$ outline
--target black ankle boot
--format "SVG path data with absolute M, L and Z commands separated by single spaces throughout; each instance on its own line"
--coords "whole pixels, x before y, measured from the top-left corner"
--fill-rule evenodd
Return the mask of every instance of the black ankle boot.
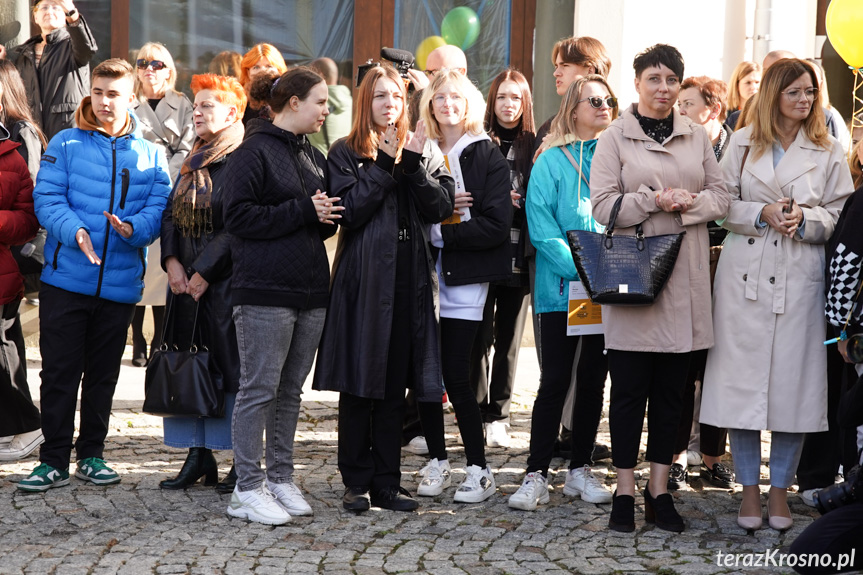
M 613 495 L 612 510 L 609 520 L 609 529 L 619 532 L 625 532 L 627 533 L 635 531 L 634 514 L 634 497 L 627 495 L 618 495 L 616 490 Z
M 205 477 L 205 485 L 211 486 L 217 483 L 218 477 L 218 469 L 216 461 L 211 450 L 206 448 L 190 448 L 189 453 L 180 472 L 175 478 L 162 481 L 159 485 L 163 489 L 176 490 L 185 489 L 196 483 L 200 478 Z
M 237 475 L 233 464 L 226 478 L 218 483 L 215 488 L 218 493 L 223 494 L 228 494 L 233 492 L 235 488 L 237 480 Z
M 675 532 L 682 532 L 685 528 L 685 524 L 682 518 L 675 509 L 673 498 L 668 492 L 660 495 L 655 498 L 649 492 L 649 481 L 643 492 L 645 508 L 645 521 L 648 523 L 655 523 L 656 527 L 665 530 Z

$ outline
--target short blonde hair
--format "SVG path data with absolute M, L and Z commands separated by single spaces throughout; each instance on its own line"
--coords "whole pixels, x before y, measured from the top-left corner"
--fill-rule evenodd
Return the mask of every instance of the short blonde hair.
M 176 91 L 175 87 L 177 78 L 177 70 L 173 59 L 169 51 L 163 44 L 156 42 L 148 42 L 141 47 L 137 53 L 136 60 L 143 58 L 149 60 L 155 59 L 164 62 L 169 70 L 169 74 L 166 85 L 167 90 Z M 145 98 L 140 80 L 137 74 L 137 62 L 133 63 L 136 69 L 135 82 L 135 94 L 139 99 L 144 100 Z
M 426 130 L 429 137 L 440 141 L 441 135 L 440 127 L 433 113 L 433 99 L 437 92 L 447 84 L 452 84 L 455 89 L 465 99 L 464 124 L 464 131 L 472 135 L 478 135 L 484 132 L 485 101 L 480 91 L 465 75 L 456 70 L 443 69 L 436 74 L 428 87 L 424 88 L 420 106 L 420 114 L 426 125 Z

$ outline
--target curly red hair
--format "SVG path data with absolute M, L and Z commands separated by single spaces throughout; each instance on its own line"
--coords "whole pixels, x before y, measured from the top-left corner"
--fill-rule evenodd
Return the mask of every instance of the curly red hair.
M 217 75 L 215 74 L 201 74 L 192 76 L 191 83 L 191 90 L 195 95 L 202 90 L 212 90 L 215 94 L 215 98 L 223 104 L 237 107 L 238 117 L 242 118 L 247 105 L 247 97 L 245 91 L 240 83 L 236 78 Z

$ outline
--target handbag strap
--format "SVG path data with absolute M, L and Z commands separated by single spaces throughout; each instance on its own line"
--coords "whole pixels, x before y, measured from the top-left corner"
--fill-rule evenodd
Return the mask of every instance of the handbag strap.
M 162 332 L 162 343 L 160 346 L 160 351 L 168 351 L 172 346 L 176 348 L 176 342 L 168 343 L 169 332 L 172 340 L 174 333 L 174 324 L 176 320 L 174 309 L 174 300 L 179 296 L 171 294 L 168 299 L 166 312 Z M 199 333 L 198 318 L 200 306 L 200 299 L 196 303 L 190 342 L 189 349 L 196 352 L 199 346 L 195 344 L 196 335 L 200 335 Z M 204 347 L 203 342 L 200 347 Z
M 585 184 L 589 186 L 589 182 L 584 175 L 580 167 L 572 155 L 569 151 L 566 146 L 562 146 L 561 149 L 569 161 L 578 173 L 581 179 Z
M 750 151 L 750 147 L 748 145 L 745 150 L 743 155 L 742 160 L 740 167 L 740 172 L 738 178 L 738 182 L 742 177 L 742 173 L 747 159 Z

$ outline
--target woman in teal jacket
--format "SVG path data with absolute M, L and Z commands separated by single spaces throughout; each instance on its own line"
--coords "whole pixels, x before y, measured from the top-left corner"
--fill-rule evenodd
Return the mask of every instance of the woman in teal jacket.
M 582 348 L 577 367 L 576 400 L 573 406 L 572 455 L 563 492 L 593 503 L 611 502 L 612 494 L 590 471 L 591 455 L 601 412 L 607 366 L 602 335 L 567 336 L 567 323 L 570 282 L 579 280 L 565 232 L 574 229 L 601 232 L 603 228 L 593 219 L 589 185 L 590 167 L 598 136 L 617 116 L 617 101 L 605 79 L 597 75 L 587 75 L 572 84 L 563 98 L 560 110 L 552 122 L 549 138 L 550 147 L 540 155 L 532 171 L 528 187 L 526 206 L 531 241 L 537 250 L 534 303 L 538 319 L 541 350 L 541 380 L 532 415 L 530 449 L 525 477 L 521 487 L 509 498 L 509 507 L 533 511 L 539 503 L 549 502 L 547 475 L 565 399 L 572 376 L 573 363 L 580 339 Z

